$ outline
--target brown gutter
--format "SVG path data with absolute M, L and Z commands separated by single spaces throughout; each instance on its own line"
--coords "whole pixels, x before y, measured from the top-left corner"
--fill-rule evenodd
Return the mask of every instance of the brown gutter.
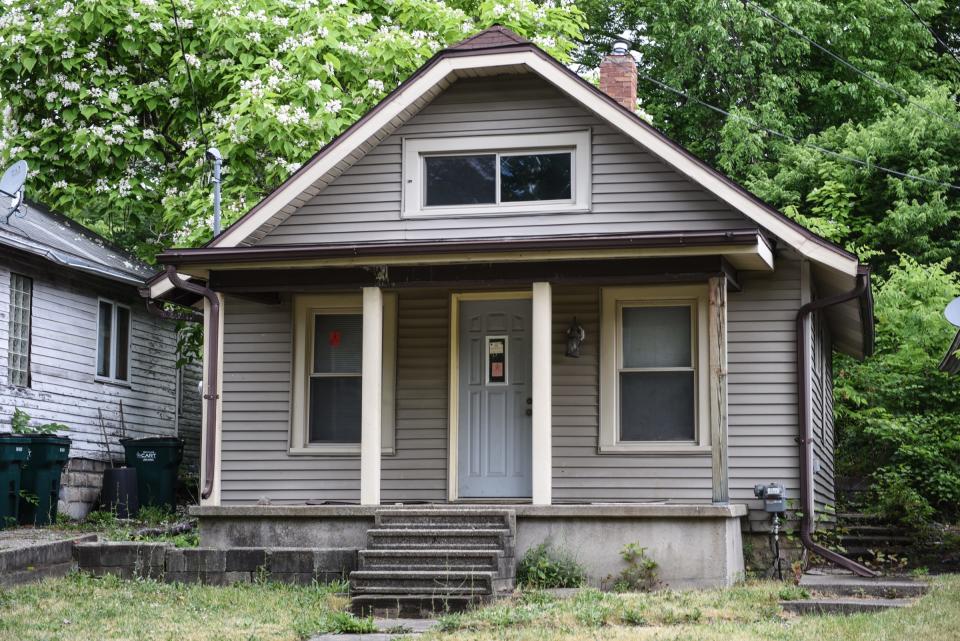
M 166 264 L 232 263 L 353 257 L 458 253 L 476 253 L 531 250 L 552 251 L 568 249 L 588 250 L 597 249 L 684 247 L 719 245 L 750 245 L 759 242 L 769 243 L 757 229 L 741 229 L 718 232 L 693 231 L 640 234 L 575 235 L 520 238 L 478 239 L 450 241 L 332 244 L 307 244 L 266 246 L 212 247 L 173 249 L 165 250 L 156 257 L 159 262 Z
M 219 318 L 220 302 L 216 294 L 208 288 L 181 279 L 172 265 L 166 267 L 166 275 L 175 288 L 202 296 L 207 300 L 210 306 L 210 314 L 211 322 L 205 338 L 209 345 L 204 364 L 204 379 L 206 383 L 206 393 L 202 396 L 206 402 L 206 432 L 204 440 L 204 474 L 201 498 L 209 498 L 213 489 L 215 463 L 215 447 L 217 418 L 219 345 Z
M 857 562 L 816 543 L 813 539 L 815 502 L 813 481 L 809 466 L 813 456 L 813 429 L 811 413 L 811 391 L 808 384 L 807 374 L 811 366 L 807 348 L 806 320 L 815 311 L 856 299 L 861 300 L 862 312 L 868 314 L 864 321 L 866 338 L 865 353 L 869 354 L 872 350 L 872 317 L 869 269 L 862 269 L 858 274 L 856 287 L 847 292 L 809 302 L 799 309 L 796 319 L 797 349 L 798 407 L 801 435 L 798 440 L 800 448 L 799 467 L 802 516 L 800 526 L 800 539 L 804 547 L 818 555 L 861 576 L 870 577 L 878 574 Z

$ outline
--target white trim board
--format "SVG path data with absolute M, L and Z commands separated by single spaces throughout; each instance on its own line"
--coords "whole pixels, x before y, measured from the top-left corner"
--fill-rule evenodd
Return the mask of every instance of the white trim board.
M 392 131 L 405 120 L 404 112 L 417 110 L 415 103 L 435 87 L 452 76 L 480 69 L 488 70 L 521 66 L 537 74 L 648 150 L 671 167 L 749 218 L 808 258 L 851 276 L 856 276 L 858 260 L 841 249 L 821 243 L 805 235 L 780 214 L 759 202 L 717 174 L 643 121 L 597 93 L 588 83 L 569 73 L 558 62 L 544 58 L 532 49 L 524 51 L 493 54 L 458 55 L 437 60 L 406 86 L 402 86 L 378 110 L 338 142 L 336 146 L 296 174 L 258 205 L 259 209 L 254 214 L 241 219 L 210 243 L 210 247 L 236 247 L 344 161 L 352 163 L 363 154 L 357 150 L 372 139 L 379 141 L 386 131 Z

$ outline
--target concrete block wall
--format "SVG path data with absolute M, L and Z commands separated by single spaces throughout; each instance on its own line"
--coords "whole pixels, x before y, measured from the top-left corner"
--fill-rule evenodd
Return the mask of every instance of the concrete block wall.
M 125 578 L 152 578 L 166 582 L 199 583 L 210 585 L 225 585 L 263 580 L 294 584 L 309 585 L 314 582 L 325 583 L 344 578 L 357 566 L 357 553 L 355 549 L 270 548 L 176 548 L 166 543 L 120 542 L 80 543 L 74 547 L 78 569 L 97 575 L 113 574 Z
M 82 458 L 70 458 L 67 463 L 61 476 L 61 486 L 58 509 L 60 513 L 68 515 L 72 520 L 79 520 L 85 518 L 89 512 L 95 508 L 98 502 L 102 485 L 104 471 L 109 464 L 105 461 Z

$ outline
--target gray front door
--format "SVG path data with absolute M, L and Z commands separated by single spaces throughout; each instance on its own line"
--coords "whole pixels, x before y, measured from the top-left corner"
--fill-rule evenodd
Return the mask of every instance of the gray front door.
M 531 300 L 464 301 L 460 303 L 458 458 L 458 493 L 460 498 L 526 498 L 531 496 L 531 346 Z

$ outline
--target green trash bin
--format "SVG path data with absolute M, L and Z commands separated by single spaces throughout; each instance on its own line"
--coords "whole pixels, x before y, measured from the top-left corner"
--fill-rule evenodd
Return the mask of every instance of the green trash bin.
M 184 443 L 181 439 L 173 437 L 150 437 L 135 439 L 122 439 L 121 443 L 125 449 L 125 458 L 127 467 L 135 468 L 137 473 L 137 489 L 140 508 L 149 505 L 164 507 L 172 511 L 176 508 L 176 488 L 178 467 L 182 459 Z
M 71 442 L 70 438 L 53 435 L 32 435 L 23 439 L 29 442 L 29 456 L 21 471 L 21 495 L 19 505 L 19 520 L 20 524 L 41 526 L 53 523 L 57 516 L 61 473 L 68 459 Z
M 17 524 L 18 520 L 21 482 L 21 468 L 29 456 L 29 442 L 25 437 L 9 435 L 0 435 L 0 529 Z

